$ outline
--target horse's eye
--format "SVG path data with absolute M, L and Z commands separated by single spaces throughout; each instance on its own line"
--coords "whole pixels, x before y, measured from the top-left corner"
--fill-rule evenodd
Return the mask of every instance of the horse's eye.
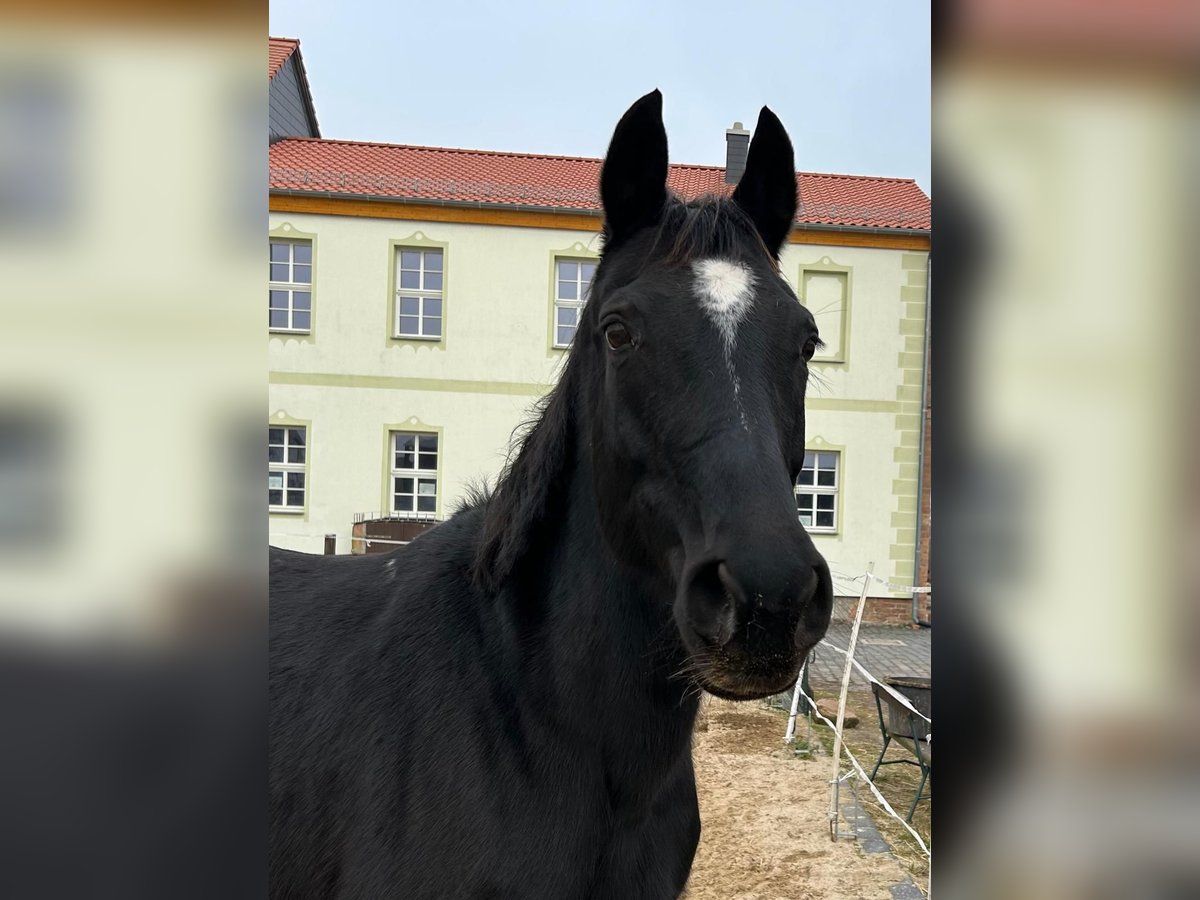
M 807 340 L 802 350 L 802 356 L 805 361 L 810 361 L 815 353 L 817 348 L 822 343 L 816 338 L 814 337 Z
M 631 343 L 632 338 L 627 328 L 624 324 L 617 322 L 606 326 L 605 333 L 606 340 L 610 349 L 617 350 Z

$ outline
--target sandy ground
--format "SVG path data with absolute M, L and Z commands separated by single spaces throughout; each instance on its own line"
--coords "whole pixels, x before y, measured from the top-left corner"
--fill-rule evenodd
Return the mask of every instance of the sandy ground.
M 686 895 L 687 900 L 831 900 L 890 900 L 889 887 L 906 877 L 897 862 L 886 854 L 866 855 L 853 842 L 831 842 L 828 829 L 829 759 L 801 760 L 781 751 L 785 719 L 753 703 L 735 704 L 709 698 L 708 730 L 696 732 L 694 754 L 703 832 Z

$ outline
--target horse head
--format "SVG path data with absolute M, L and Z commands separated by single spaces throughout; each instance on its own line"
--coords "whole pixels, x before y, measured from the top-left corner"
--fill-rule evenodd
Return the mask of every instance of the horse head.
M 475 572 L 485 587 L 504 578 L 531 543 L 532 522 L 547 519 L 568 458 L 586 454 L 600 529 L 609 552 L 641 576 L 674 624 L 695 681 L 716 695 L 743 700 L 778 692 L 792 683 L 808 650 L 825 634 L 833 604 L 830 572 L 798 519 L 793 490 L 806 451 L 804 405 L 809 361 L 820 342 L 813 316 L 803 307 L 779 272 L 778 256 L 796 213 L 796 184 L 791 143 L 778 118 L 764 106 L 748 154 L 746 170 L 732 196 L 682 202 L 667 189 L 668 155 L 659 91 L 638 99 L 618 123 L 601 171 L 600 190 L 605 215 L 604 247 L 561 380 L 490 508 Z
M 588 359 L 586 389 L 596 495 L 606 537 L 617 555 L 633 566 L 661 571 L 674 587 L 673 616 L 698 681 L 712 693 L 737 699 L 776 693 L 792 681 L 807 651 L 825 633 L 833 603 L 829 570 L 798 519 L 793 490 L 804 457 L 806 368 L 820 340 L 814 320 L 779 273 L 777 259 L 796 212 L 796 186 L 792 146 L 778 118 L 764 106 L 750 148 L 745 173 L 730 199 L 708 198 L 684 204 L 667 191 L 667 141 L 661 115 L 661 95 L 656 91 L 634 103 L 617 126 L 601 174 L 601 192 L 605 213 L 605 249 L 572 352 Z

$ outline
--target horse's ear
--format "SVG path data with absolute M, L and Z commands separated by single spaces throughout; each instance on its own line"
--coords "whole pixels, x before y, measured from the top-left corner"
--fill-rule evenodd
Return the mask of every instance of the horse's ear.
M 776 258 L 791 228 L 797 208 L 797 188 L 792 144 L 781 122 L 770 109 L 763 106 L 748 152 L 746 168 L 733 194 L 733 199 L 750 217 L 767 247 Z
M 662 121 L 662 94 L 656 89 L 638 100 L 626 111 L 616 127 L 603 164 L 600 179 L 600 191 L 604 210 L 606 239 L 610 242 L 622 239 L 640 228 L 657 221 L 667 197 L 666 183 L 668 170 L 667 136 Z

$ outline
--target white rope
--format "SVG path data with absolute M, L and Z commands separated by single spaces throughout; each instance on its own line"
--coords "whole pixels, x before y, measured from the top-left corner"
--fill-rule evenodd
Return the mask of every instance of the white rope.
M 895 583 L 871 574 L 870 579 L 886 587 L 892 591 L 902 591 L 916 593 L 931 593 L 931 586 L 927 585 L 923 586 L 917 586 Z
M 844 743 L 840 748 L 846 754 L 859 777 L 865 782 L 876 799 L 888 814 L 899 822 L 912 836 L 916 841 L 925 855 L 931 859 L 931 852 L 921 837 L 911 825 L 898 815 L 868 776 L 858 760 Z M 816 701 L 797 686 L 797 690 L 801 692 L 810 705 L 812 712 L 825 724 L 836 731 L 836 725 L 817 710 Z
M 800 669 L 797 679 L 796 684 L 791 703 L 789 717 L 784 742 L 789 744 L 793 742 L 795 735 L 795 724 L 798 714 L 798 710 L 801 687 L 807 665 L 807 654 L 805 660 Z
M 912 713 L 931 725 L 931 719 L 915 708 L 905 696 L 885 683 L 878 680 L 856 660 L 851 658 L 850 663 L 856 669 L 872 684 L 877 684 L 886 692 Z M 846 650 L 831 643 L 823 638 L 819 643 L 844 656 L 848 655 Z
M 931 593 L 932 589 L 931 585 L 918 586 L 896 583 L 880 577 L 872 573 L 861 573 L 857 575 L 851 575 L 836 568 L 827 560 L 831 574 L 836 579 L 848 583 L 854 583 L 864 578 L 884 586 L 891 591 L 900 591 L 921 594 Z
M 853 576 L 843 572 L 834 569 L 830 569 L 831 575 L 836 579 L 850 583 L 854 583 L 864 578 L 866 576 L 862 573 Z

